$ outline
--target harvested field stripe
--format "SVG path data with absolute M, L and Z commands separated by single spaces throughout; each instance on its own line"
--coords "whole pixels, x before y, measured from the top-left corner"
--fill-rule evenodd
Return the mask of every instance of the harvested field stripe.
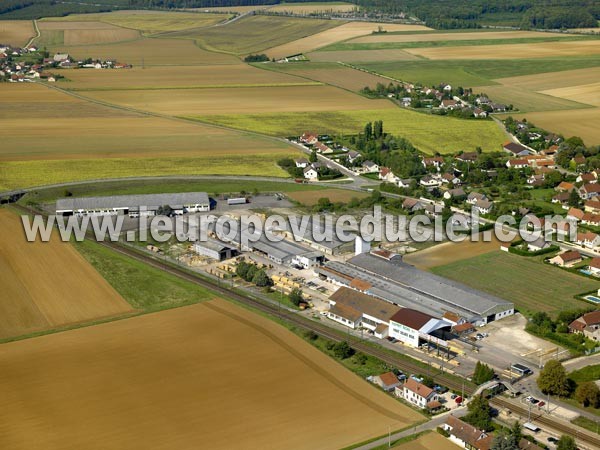
M 271 88 L 286 87 L 315 86 L 321 86 L 325 84 L 317 81 L 309 81 L 305 82 L 283 83 L 276 84 L 272 83 L 237 84 L 225 85 L 209 85 L 187 86 L 134 87 L 106 88 L 65 88 L 66 91 L 88 92 L 103 91 L 136 91 L 147 90 L 151 91 L 160 90 L 175 90 L 198 89 L 240 88 L 273 87 Z
M 219 307 L 214 303 L 205 303 L 206 307 L 242 323 L 247 326 L 252 328 L 261 333 L 280 346 L 313 370 L 321 375 L 332 384 L 358 400 L 366 406 L 392 419 L 400 421 L 404 421 L 405 417 L 397 414 L 379 405 L 379 403 L 373 401 L 369 398 L 360 394 L 346 384 L 329 376 L 330 373 L 299 352 L 292 346 L 282 339 L 262 326 L 239 315 Z

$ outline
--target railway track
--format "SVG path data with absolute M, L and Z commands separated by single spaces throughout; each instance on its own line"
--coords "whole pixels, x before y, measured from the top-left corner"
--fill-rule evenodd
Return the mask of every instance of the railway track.
M 116 242 L 97 242 L 91 232 L 85 236 L 100 245 L 141 262 L 222 295 L 268 314 L 279 318 L 304 330 L 312 331 L 318 335 L 335 342 L 346 341 L 355 350 L 377 358 L 388 364 L 408 373 L 423 373 L 424 368 L 420 365 L 404 358 L 400 358 L 368 344 L 359 338 L 351 338 L 335 331 L 329 327 L 294 313 L 287 312 L 274 305 L 263 302 L 248 295 L 243 295 L 202 276 L 188 271 Z M 600 436 L 595 436 L 587 432 L 581 432 L 576 428 L 539 413 L 533 419 L 541 425 L 545 425 L 559 432 L 573 436 L 577 434 L 577 439 L 600 449 Z M 477 388 L 470 382 L 457 382 L 454 377 L 450 377 L 442 372 L 430 373 L 434 381 L 447 387 L 457 392 L 462 392 L 466 395 L 471 395 Z M 506 409 L 523 417 L 528 416 L 528 410 L 500 397 L 493 397 L 490 401 L 491 405 Z M 28 214 L 34 213 L 48 216 L 45 212 L 35 211 L 17 204 L 11 206 Z

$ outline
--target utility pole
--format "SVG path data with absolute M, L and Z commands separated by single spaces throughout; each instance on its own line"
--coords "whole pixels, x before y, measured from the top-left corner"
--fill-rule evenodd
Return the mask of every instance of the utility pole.
M 391 429 L 389 425 L 388 428 L 388 448 L 391 448 Z
M 549 410 L 550 402 L 550 395 L 548 392 L 547 397 L 547 404 L 546 402 L 547 408 L 547 413 L 550 414 L 550 408 Z
M 530 424 L 531 420 L 531 402 L 528 402 L 528 421 Z
M 465 386 L 464 379 L 463 378 L 462 385 L 462 394 L 463 404 L 465 400 L 464 392 L 465 388 Z

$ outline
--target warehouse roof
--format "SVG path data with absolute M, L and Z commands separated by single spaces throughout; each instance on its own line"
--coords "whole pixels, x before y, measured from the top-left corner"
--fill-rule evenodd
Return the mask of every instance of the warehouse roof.
M 362 312 L 362 313 L 386 322 L 396 313 L 401 309 L 386 301 L 375 298 L 346 287 L 341 287 L 328 298 L 337 304 L 346 306 Z
M 98 197 L 65 198 L 56 200 L 56 211 L 92 210 L 112 208 L 133 208 L 146 207 L 153 209 L 167 205 L 175 209 L 180 209 L 187 205 L 203 204 L 208 206 L 209 200 L 207 192 L 191 192 L 187 193 L 152 194 L 130 195 L 125 195 Z

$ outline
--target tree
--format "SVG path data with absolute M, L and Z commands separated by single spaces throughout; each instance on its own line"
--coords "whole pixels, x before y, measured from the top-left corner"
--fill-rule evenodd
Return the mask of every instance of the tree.
M 493 369 L 487 365 L 479 361 L 478 361 L 476 365 L 473 377 L 473 382 L 479 385 L 485 383 L 493 378 L 495 374 Z
M 245 280 L 247 276 L 248 270 L 249 269 L 251 265 L 243 261 L 241 261 L 237 266 L 236 271 L 236 275 Z
M 556 360 L 549 360 L 540 372 L 537 382 L 538 387 L 542 390 L 543 393 L 561 396 L 568 396 L 570 389 L 566 371 L 561 363 Z
M 579 205 L 580 199 L 577 189 L 573 189 L 569 194 L 568 202 L 569 206 L 576 207 Z
M 515 421 L 510 429 L 509 433 L 514 437 L 517 443 L 519 443 L 523 437 L 522 428 L 521 424 L 517 421 Z
M 490 450 L 519 450 L 518 441 L 511 433 L 506 431 L 502 430 L 495 435 L 490 446 Z
M 253 279 L 257 271 L 259 270 L 255 265 L 251 264 L 250 264 L 247 270 L 245 280 L 251 282 Z
M 430 388 L 433 388 L 435 385 L 435 383 L 432 377 L 428 376 L 422 376 L 422 384 Z
M 252 281 L 256 286 L 261 287 L 265 287 L 270 286 L 272 285 L 272 281 L 270 277 L 268 276 L 264 270 L 260 269 L 261 270 L 257 270 L 252 279 Z
M 345 340 L 340 342 L 336 343 L 333 348 L 333 352 L 335 356 L 336 357 L 340 359 L 346 359 L 350 357 L 354 354 L 354 351 Z
M 296 306 L 298 306 L 303 299 L 303 294 L 302 290 L 298 288 L 295 288 L 290 292 L 289 297 L 290 301 Z
M 468 423 L 482 430 L 489 431 L 492 429 L 492 412 L 488 402 L 482 395 L 480 395 L 473 398 L 468 405 L 468 413 L 463 419 Z
M 368 141 L 372 139 L 373 131 L 373 127 L 371 122 L 369 122 L 365 125 L 364 130 L 365 139 Z
M 318 159 L 316 150 L 312 150 L 312 151 L 309 157 L 309 162 L 314 163 L 315 161 L 316 163 Z
M 562 435 L 558 442 L 557 441 L 557 445 L 556 449 L 559 450 L 577 450 L 577 446 L 575 441 L 573 437 L 566 435 Z
M 600 390 L 596 384 L 596 383 L 592 381 L 588 381 L 583 383 L 578 386 L 575 392 L 575 399 L 585 407 L 590 406 L 596 408 L 600 402 Z

